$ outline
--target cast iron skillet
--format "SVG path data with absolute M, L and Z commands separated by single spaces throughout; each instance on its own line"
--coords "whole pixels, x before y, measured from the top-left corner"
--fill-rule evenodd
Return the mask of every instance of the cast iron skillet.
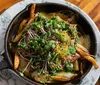
M 98 38 L 97 40 L 96 32 L 94 32 L 94 28 L 92 27 L 95 27 L 96 30 L 97 28 L 94 23 L 90 21 L 88 19 L 87 21 L 86 15 L 87 16 L 84 12 L 80 11 L 82 10 L 78 11 L 79 9 L 80 8 L 74 8 L 70 5 L 66 4 L 50 3 L 40 3 L 42 4 L 37 4 L 36 8 L 36 12 L 48 12 L 46 13 L 54 12 L 62 10 L 70 10 L 78 14 L 78 17 L 77 22 L 82 28 L 79 29 L 80 32 L 84 32 L 84 33 L 89 35 L 90 37 L 91 46 L 90 47 L 90 53 L 94 55 L 98 54 L 97 53 L 97 44 L 100 42 L 97 42 Z M 28 17 L 29 17 L 30 8 L 31 4 L 27 6 L 24 10 L 17 14 L 13 20 L 11 22 L 6 32 L 4 44 L 4 53 L 2 54 L 4 57 L 4 61 L 2 63 L 2 67 L 1 65 L 0 69 L 10 69 L 10 71 L 17 75 L 20 79 L 21 78 L 31 84 L 37 84 L 35 85 L 39 84 L 37 85 L 41 84 L 34 81 L 30 80 L 32 79 L 26 78 L 24 75 L 23 77 L 19 75 L 18 71 L 14 70 L 13 67 L 13 57 L 15 56 L 12 56 L 12 53 L 10 49 L 10 44 L 12 41 L 13 36 L 15 36 L 17 34 L 18 28 L 22 20 Z M 67 83 L 71 83 L 77 85 L 75 84 L 80 84 L 81 81 L 86 75 L 90 70 L 92 66 L 93 65 L 89 62 L 86 62 L 86 69 L 84 70 L 85 74 L 84 72 L 83 76 L 76 78 L 75 79 L 71 81 L 66 83 L 67 85 Z M 91 24 L 92 23 L 95 25 L 93 26 Z M 77 9 L 78 9 L 77 11 L 76 9 Z M 85 14 L 86 16 L 84 16 Z

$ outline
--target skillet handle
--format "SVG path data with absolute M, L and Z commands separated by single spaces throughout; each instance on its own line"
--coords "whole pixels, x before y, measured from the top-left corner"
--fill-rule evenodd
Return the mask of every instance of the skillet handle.
M 4 56 L 5 56 L 4 52 L 3 50 L 0 54 L 1 61 L 0 62 L 0 71 L 4 69 L 6 69 L 10 68 L 9 64 L 7 60 Z

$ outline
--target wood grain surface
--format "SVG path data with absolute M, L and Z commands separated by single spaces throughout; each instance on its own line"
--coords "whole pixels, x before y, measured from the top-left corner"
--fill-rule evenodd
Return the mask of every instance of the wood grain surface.
M 65 0 L 68 1 L 76 5 L 82 9 L 84 11 L 91 17 L 98 27 L 100 31 L 100 0 Z M 22 0 L 0 0 L 0 13 L 1 13 L 14 4 Z M 100 85 L 100 79 L 99 79 L 96 85 Z
M 0 13 L 2 13 L 4 11 L 12 5 L 22 0 L 0 0 Z

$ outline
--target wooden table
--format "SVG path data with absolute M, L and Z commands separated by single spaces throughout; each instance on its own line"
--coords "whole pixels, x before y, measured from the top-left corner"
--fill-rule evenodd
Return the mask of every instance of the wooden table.
M 93 20 L 95 22 L 99 29 L 100 31 L 100 10 L 99 12 L 100 8 L 100 0 L 65 0 L 68 1 L 76 5 L 86 12 Z M 1 13 L 7 9 L 7 8 L 16 3 L 22 0 L 0 0 L 0 13 Z M 99 79 L 96 85 L 100 85 L 100 79 Z

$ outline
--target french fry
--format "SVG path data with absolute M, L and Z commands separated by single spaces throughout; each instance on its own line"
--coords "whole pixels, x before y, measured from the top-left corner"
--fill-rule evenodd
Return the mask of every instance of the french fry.
M 25 19 L 21 22 L 21 23 L 19 27 L 18 33 L 20 33 L 23 29 L 23 27 L 27 24 L 25 23 L 29 20 Z
M 66 82 L 64 81 L 69 81 L 76 77 L 78 74 L 74 73 L 69 73 L 63 72 L 59 72 L 59 74 L 58 72 L 56 76 L 51 76 L 52 79 L 57 81 L 61 81 Z M 70 76 L 69 77 L 69 75 L 70 75 Z
M 79 69 L 79 67 L 78 60 L 75 60 L 73 64 L 76 71 L 80 70 Z
M 15 37 L 13 41 L 14 43 L 19 41 L 24 31 L 27 29 L 34 19 L 34 15 L 36 4 L 34 4 L 31 6 L 30 17 L 30 18 L 28 22 L 21 32 Z
M 84 58 L 92 63 L 96 69 L 99 67 L 97 62 L 96 61 L 92 56 L 91 58 L 91 55 L 85 51 L 83 51 L 83 49 L 78 47 L 77 45 L 76 49 L 79 54 Z
M 57 81 L 70 81 L 70 78 L 65 77 L 61 76 L 51 76 L 51 78 Z
M 19 57 L 15 52 L 14 63 L 14 69 L 16 70 L 18 67 L 20 63 L 20 61 Z
M 89 53 L 89 52 L 86 48 L 79 44 L 77 44 L 77 47 L 83 50 L 84 51 Z
M 80 63 L 80 71 L 82 75 L 83 73 L 83 65 L 84 64 Z
M 30 18 L 34 18 L 35 11 L 36 5 L 37 4 L 33 4 L 31 7 L 30 16 Z

